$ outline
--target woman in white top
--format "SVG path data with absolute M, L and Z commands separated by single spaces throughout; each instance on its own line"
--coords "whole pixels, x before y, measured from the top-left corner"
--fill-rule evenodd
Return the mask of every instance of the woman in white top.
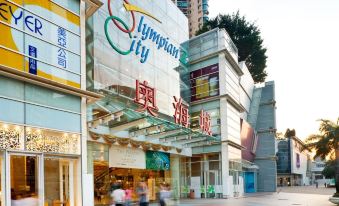
M 117 185 L 117 189 L 114 190 L 111 195 L 114 204 L 112 205 L 119 206 L 123 206 L 125 202 L 125 191 L 121 189 L 121 185 L 119 185 L 121 184 Z

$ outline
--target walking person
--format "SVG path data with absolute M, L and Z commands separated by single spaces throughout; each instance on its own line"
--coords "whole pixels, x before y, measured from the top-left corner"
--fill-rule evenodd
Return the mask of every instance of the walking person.
M 127 187 L 127 189 L 125 191 L 125 206 L 131 206 L 132 204 L 132 187 Z
M 112 206 L 124 206 L 125 200 L 126 194 L 125 196 L 125 191 L 122 189 L 121 184 L 119 184 L 115 187 L 117 188 L 113 191 L 111 195 L 112 199 L 112 204 L 113 202 Z
M 139 187 L 137 189 L 137 193 L 139 197 L 139 205 L 142 206 L 147 206 L 149 205 L 148 190 L 146 183 L 143 181 L 139 183 Z
M 159 202 L 160 206 L 164 206 L 166 205 L 166 201 L 165 203 L 167 196 L 168 193 L 167 190 L 165 183 L 162 183 L 160 186 Z

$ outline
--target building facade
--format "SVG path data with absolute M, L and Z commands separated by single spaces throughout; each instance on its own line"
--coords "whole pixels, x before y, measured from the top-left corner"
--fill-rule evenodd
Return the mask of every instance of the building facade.
M 17 205 L 27 205 L 29 201 L 37 205 L 50 205 L 61 204 L 73 206 L 80 205 L 85 201 L 83 194 L 87 189 L 84 183 L 86 176 L 86 146 L 86 101 L 98 99 L 100 95 L 86 91 L 84 55 L 84 45 L 85 17 L 91 15 L 85 11 L 85 1 L 73 0 L 67 1 L 44 1 L 16 0 L 14 1 L 1 1 L 0 18 L 0 28 L 2 37 L 0 43 L 0 140 L 1 193 L 0 200 L 2 206 Z M 87 5 L 88 11 L 94 12 L 100 4 L 88 1 L 92 5 Z
M 208 0 L 172 0 L 183 13 L 187 16 L 188 20 L 189 35 L 190 37 L 194 37 L 196 33 L 203 25 L 209 18 L 208 15 L 209 14 L 208 7 Z
M 89 104 L 87 108 L 88 126 L 88 168 L 93 177 L 91 205 L 109 204 L 111 200 L 110 194 L 113 185 L 120 184 L 125 188 L 132 188 L 133 193 L 132 198 L 134 202 L 139 198 L 135 192 L 139 183 L 144 181 L 148 185 L 150 201 L 154 201 L 162 183 L 170 183 L 175 197 L 179 198 L 182 184 L 180 173 L 180 164 L 181 158 L 192 156 L 191 144 L 198 141 L 215 139 L 214 137 L 200 130 L 193 130 L 188 126 L 190 122 L 187 103 L 181 99 L 180 90 L 180 78 L 177 68 L 182 64 L 186 64 L 187 51 L 181 47 L 181 43 L 188 40 L 187 17 L 170 1 L 130 1 L 126 7 L 119 1 L 104 1 L 104 5 L 92 17 L 87 20 L 87 52 L 87 85 L 89 90 L 100 93 L 105 96 L 101 100 Z M 124 8 L 136 8 L 139 12 L 125 12 Z
M 255 87 L 253 91 L 252 100 L 247 120 L 256 131 L 257 135 L 256 152 L 254 160 L 254 163 L 259 167 L 258 174 L 257 184 L 258 188 L 258 192 L 275 192 L 276 190 L 277 169 L 276 156 L 276 150 L 275 146 L 276 142 L 275 138 L 276 134 L 276 116 L 275 85 L 273 81 L 269 81 L 271 82 L 266 82 L 263 86 L 259 86 Z
M 281 139 L 277 140 L 277 186 L 294 186 L 311 185 L 311 164 L 310 155 L 308 150 L 303 150 L 304 144 L 298 137 L 292 136 L 285 139 Z
M 243 180 L 241 150 L 242 149 L 240 135 L 240 121 L 241 113 L 245 111 L 240 100 L 240 78 L 244 74 L 237 61 L 237 50 L 230 38 L 225 30 L 215 29 L 191 39 L 182 45 L 188 50 L 189 66 L 181 68 L 181 77 L 184 84 L 182 87 L 182 97 L 191 105 L 190 109 L 192 121 L 191 126 L 193 129 L 198 126 L 196 122 L 199 121 L 199 111 L 202 109 L 210 114 L 211 118 L 212 133 L 218 140 L 213 142 L 205 141 L 198 142 L 192 145 L 192 158 L 186 158 L 184 162 L 186 170 L 182 171 L 185 178 L 186 185 L 195 191 L 196 197 L 232 197 L 242 195 L 243 191 Z

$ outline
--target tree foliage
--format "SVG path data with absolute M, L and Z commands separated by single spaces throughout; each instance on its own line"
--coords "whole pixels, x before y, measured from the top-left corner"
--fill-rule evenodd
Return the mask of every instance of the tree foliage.
M 339 197 L 339 117 L 336 123 L 332 121 L 323 119 L 320 120 L 319 134 L 314 134 L 309 136 L 306 140 L 306 146 L 307 148 L 315 151 L 315 158 L 320 157 L 321 159 L 325 159 L 329 157 L 330 157 L 335 160 L 335 166 L 336 192 L 334 195 L 335 197 Z
M 338 122 L 336 123 L 332 121 L 323 119 L 319 120 L 321 121 L 319 129 L 320 134 L 313 134 L 308 137 L 305 142 L 307 143 L 307 147 L 315 151 L 315 158 L 320 157 L 321 159 L 325 159 L 329 157 L 336 158 L 335 156 L 335 152 L 338 148 L 339 138 L 339 119 L 338 117 Z
M 324 170 L 322 171 L 322 175 L 326 176 L 325 177 L 325 178 L 330 179 L 334 178 L 335 176 L 336 167 L 335 169 L 336 162 L 333 160 L 329 160 L 328 162 L 327 160 Z
M 265 70 L 266 66 L 266 60 L 267 58 L 266 53 L 267 49 L 263 45 L 263 41 L 259 28 L 253 23 L 246 20 L 244 16 L 240 16 L 239 11 L 230 15 L 218 15 L 217 17 L 207 21 L 199 31 L 197 31 L 197 35 L 213 29 L 218 27 L 225 29 L 238 49 L 238 62 L 245 61 L 246 64 L 255 82 L 264 82 L 267 75 Z

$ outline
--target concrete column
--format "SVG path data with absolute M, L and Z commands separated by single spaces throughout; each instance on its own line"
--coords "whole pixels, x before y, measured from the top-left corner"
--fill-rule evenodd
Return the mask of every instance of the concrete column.
M 77 179 L 77 186 L 76 191 L 76 196 L 75 200 L 77 205 L 94 205 L 94 191 L 93 174 L 88 174 L 87 165 L 87 133 L 88 135 L 87 126 L 87 121 L 86 116 L 87 110 L 87 103 L 86 98 L 81 98 L 81 126 L 82 130 L 81 141 L 81 165 L 80 162 L 77 166 L 77 171 L 81 171 L 81 177 Z M 80 1 L 80 22 L 81 44 L 81 89 L 86 91 L 86 35 L 85 26 L 86 22 L 85 15 L 85 11 L 86 9 L 84 1 Z
M 228 151 L 228 144 L 224 142 L 221 145 L 221 158 L 222 164 L 221 162 L 222 168 L 222 184 L 223 198 L 229 198 L 230 196 L 229 185 L 231 184 L 229 180 L 229 168 Z
M 173 193 L 173 197 L 176 199 L 178 199 L 180 196 L 180 160 L 179 156 L 175 155 L 171 155 L 170 161 L 171 179 L 171 188 Z
M 204 197 L 207 198 L 207 186 L 209 175 L 208 170 L 209 172 L 209 161 L 208 156 L 209 155 L 205 154 L 203 156 L 203 167 L 204 181 L 202 185 L 204 186 L 205 190 L 204 189 L 205 193 L 204 191 Z

